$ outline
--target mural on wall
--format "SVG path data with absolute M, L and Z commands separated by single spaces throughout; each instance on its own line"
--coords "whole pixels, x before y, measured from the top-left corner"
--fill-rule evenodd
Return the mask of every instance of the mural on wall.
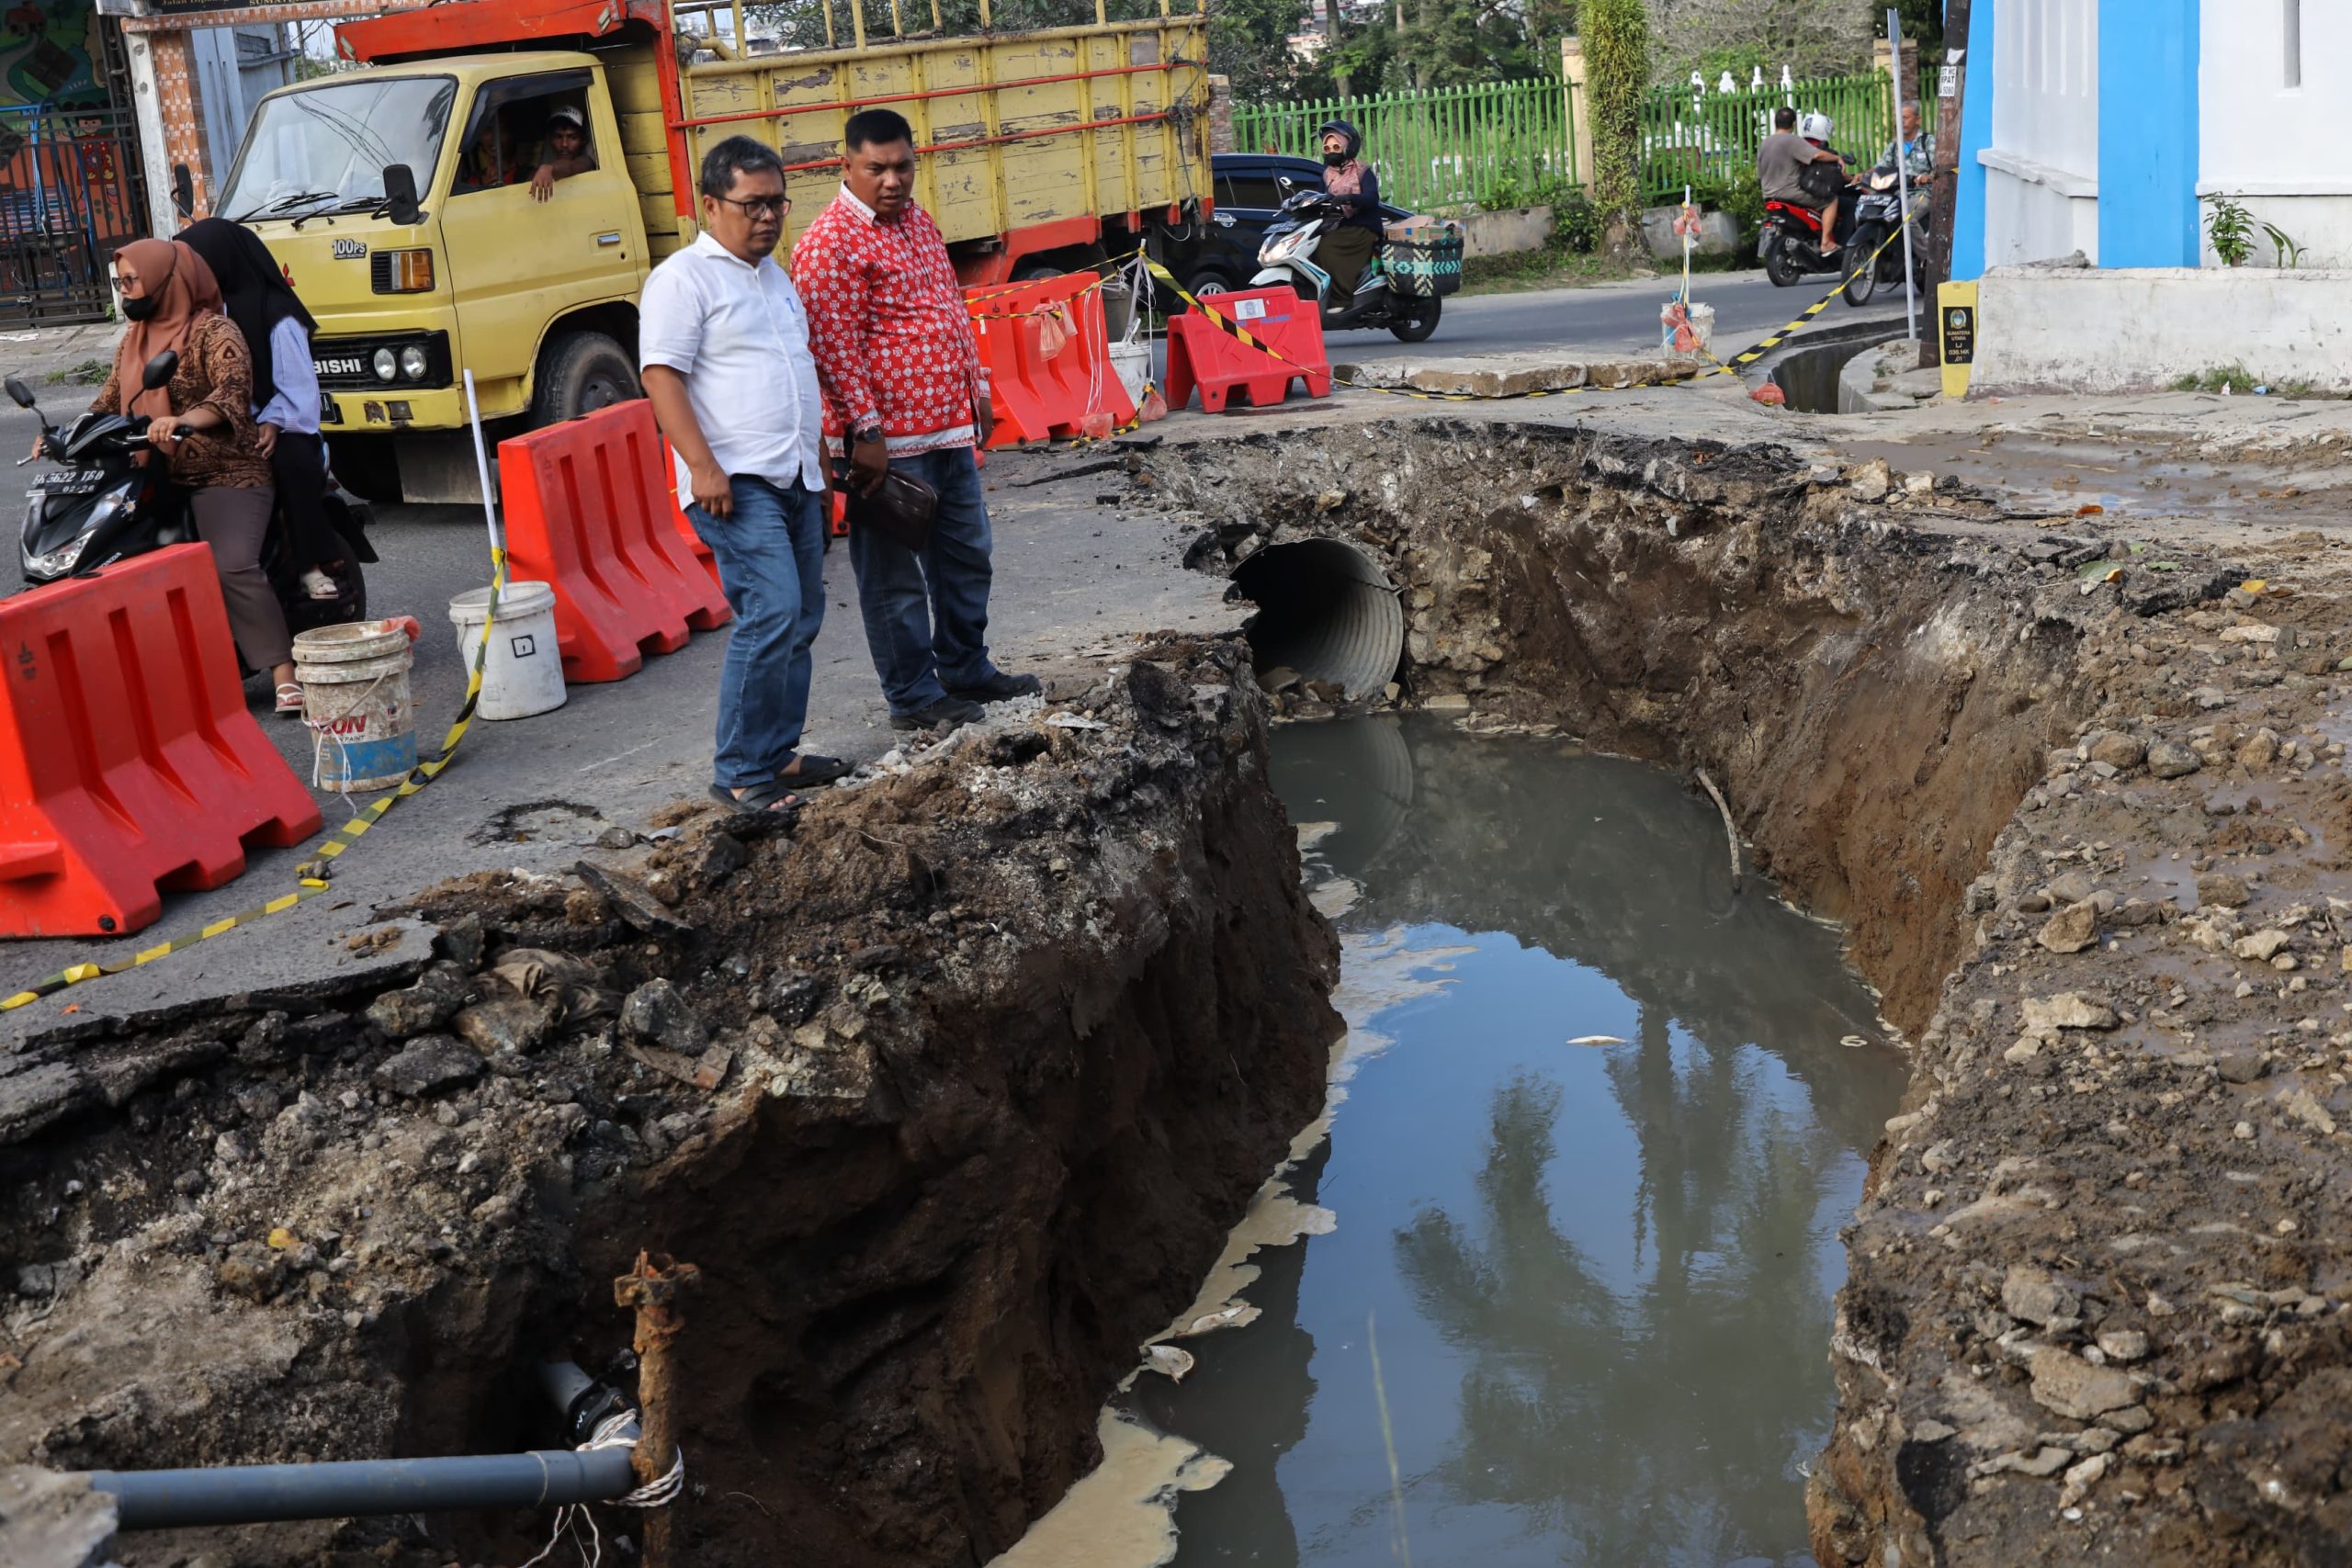
M 96 8 L 86 0 L 0 0 L 0 107 L 37 104 L 56 107 L 106 107 L 109 98 L 95 62 L 103 57 Z

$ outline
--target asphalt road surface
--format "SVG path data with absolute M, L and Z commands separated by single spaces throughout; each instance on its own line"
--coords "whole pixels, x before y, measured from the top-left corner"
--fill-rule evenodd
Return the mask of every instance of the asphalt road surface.
M 561 864 L 602 826 L 619 820 L 635 829 L 663 801 L 701 795 L 708 778 L 711 699 L 725 636 L 708 634 L 619 684 L 574 688 L 562 714 L 519 724 L 477 724 L 453 769 L 339 863 L 334 899 L 303 909 L 223 940 L 171 961 L 175 986 L 256 961 L 237 945 L 328 942 L 370 905 L 487 863 Z M 990 640 L 1014 669 L 1033 651 L 1158 627 L 1221 621 L 1219 584 L 1184 574 L 1182 587 L 1103 596 L 1110 573 L 1170 553 L 1164 523 L 1114 506 L 1116 480 L 1088 478 L 1084 461 L 1000 452 L 988 466 L 999 575 Z M 479 507 L 379 506 L 373 540 L 382 560 L 367 570 L 375 615 L 414 614 L 425 628 L 412 677 L 420 751 L 431 756 L 463 693 L 464 666 L 446 608 L 451 596 L 489 581 L 485 523 Z M 1407 346 L 1379 333 L 1383 355 L 1427 357 L 1553 344 L 1634 352 L 1655 344 L 1662 281 L 1453 300 L 1430 342 Z M 846 558 L 838 550 L 828 558 L 828 616 L 818 644 L 808 746 L 850 757 L 874 758 L 907 738 L 890 732 L 863 637 Z M 228 914 L 291 887 L 296 851 L 254 851 L 244 877 L 213 893 L 166 895 L 164 921 L 144 942 Z M 1719 307 L 1719 342 L 1739 346 L 1785 321 L 1815 294 L 1774 290 L 1758 276 L 1714 280 L 1698 297 Z M 69 960 L 139 947 L 142 942 L 0 942 L 0 991 L 31 981 Z M 312 775 L 311 735 L 300 724 L 269 716 L 262 682 L 249 692 L 267 735 L 306 782 Z M 32 415 L 0 403 L 0 453 L 22 455 L 36 432 Z M 22 514 L 21 488 L 0 496 L 8 528 L 0 594 L 18 591 L 14 535 Z M 51 414 L 64 416 L 85 405 L 89 389 L 38 386 Z M 0 1017 L 0 1036 L 69 1000 Z M 1362 352 L 1369 334 L 1343 334 L 1332 343 L 1335 356 Z M 341 823 L 353 807 L 320 794 L 328 827 Z M 108 986 L 135 993 L 139 983 L 125 976 Z
M 1335 333 L 1329 341 L 1333 357 L 1435 357 L 1535 349 L 1555 345 L 1628 351 L 1658 347 L 1660 310 L 1679 280 L 1662 277 L 1561 290 L 1449 298 L 1433 337 L 1419 345 L 1402 344 L 1385 332 Z M 1827 274 L 1791 288 L 1775 288 L 1760 272 L 1695 276 L 1692 299 L 1717 310 L 1713 349 L 1726 357 L 1787 322 L 1827 292 L 1838 280 Z M 1825 327 L 1851 320 L 1900 321 L 1904 303 L 1898 291 L 1890 303 L 1884 293 L 1860 311 L 1839 299 L 1817 319 Z

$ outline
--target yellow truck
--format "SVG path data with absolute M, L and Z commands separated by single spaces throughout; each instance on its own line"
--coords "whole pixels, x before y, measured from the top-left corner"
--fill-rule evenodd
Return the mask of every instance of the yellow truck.
M 740 0 L 458 0 L 340 27 L 338 51 L 362 67 L 277 91 L 261 101 L 213 210 L 255 229 L 319 321 L 314 348 L 334 467 L 345 485 L 376 498 L 456 502 L 477 494 L 460 374 L 469 369 L 494 438 L 636 396 L 637 296 L 650 268 L 696 233 L 695 169 L 709 144 L 745 132 L 779 148 L 793 204 L 786 244 L 834 195 L 843 121 L 864 107 L 889 106 L 911 121 L 920 151 L 918 198 L 938 221 L 967 286 L 1043 276 L 1125 254 L 1163 229 L 1184 232 L 1211 217 L 1206 17 L 1195 10 L 1109 21 L 1039 31 L 992 32 L 956 38 L 936 32 L 868 39 L 860 0 L 848 0 L 853 46 L 754 55 L 746 50 Z M 583 122 L 590 166 L 534 191 L 552 118 L 569 109 Z M 710 14 L 732 12 L 731 38 Z

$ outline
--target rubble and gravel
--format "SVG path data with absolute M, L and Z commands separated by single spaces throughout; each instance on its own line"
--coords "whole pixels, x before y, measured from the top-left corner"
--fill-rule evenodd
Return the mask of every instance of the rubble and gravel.
M 1056 727 L 1034 703 L 783 818 L 682 806 L 575 874 L 483 873 L 423 894 L 386 922 L 434 939 L 289 1009 L 255 997 L 48 1031 L 0 1063 L 0 1458 L 63 1471 L 521 1450 L 552 1439 L 529 1374 L 551 1355 L 605 1369 L 629 1339 L 609 1282 L 643 1247 L 701 1265 L 681 1360 L 691 1490 L 683 1522 L 697 1568 L 809 1556 L 846 1564 L 967 1563 L 1005 1548 L 1091 1461 L 1095 1409 L 1148 1336 L 1190 1297 L 1252 1192 L 1321 1103 L 1337 949 L 1300 889 L 1295 840 L 1265 779 L 1265 715 L 1238 644 L 1170 640 L 1141 647 L 1055 704 L 1088 728 Z M 523 1559 L 545 1542 L 545 1517 L 471 1516 L 127 1537 L 124 1562 L 440 1565 Z

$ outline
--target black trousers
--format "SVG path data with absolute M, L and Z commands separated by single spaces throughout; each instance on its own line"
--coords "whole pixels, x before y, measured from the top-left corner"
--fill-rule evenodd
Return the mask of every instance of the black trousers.
M 323 502 L 327 478 L 323 439 L 320 435 L 281 431 L 271 457 L 288 559 L 297 572 L 328 566 L 345 560 L 349 550 L 326 516 Z

